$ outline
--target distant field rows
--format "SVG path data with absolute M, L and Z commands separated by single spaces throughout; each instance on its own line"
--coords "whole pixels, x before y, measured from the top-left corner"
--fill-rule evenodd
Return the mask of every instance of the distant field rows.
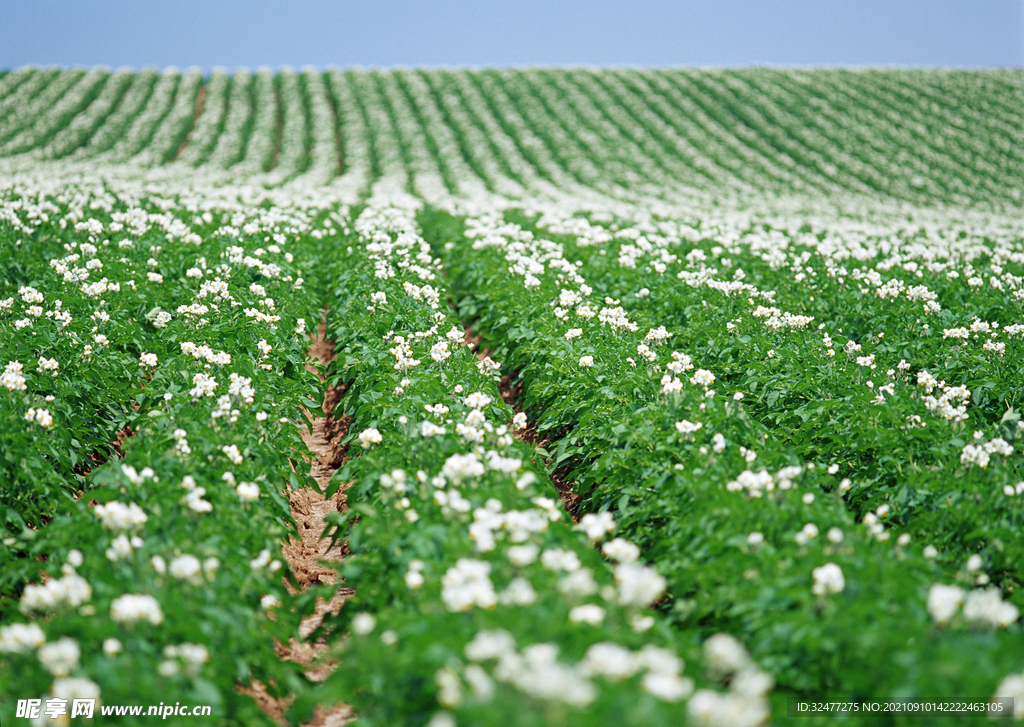
M 293 183 L 333 184 L 355 200 L 381 189 L 398 189 L 431 199 L 445 194 L 492 193 L 513 198 L 586 188 L 621 199 L 644 195 L 667 200 L 806 194 L 987 207 L 1018 204 L 1024 180 L 1024 130 L 1019 122 L 1024 96 L 1024 71 L 832 70 L 720 70 L 326 71 L 214 71 L 205 78 L 197 71 L 57 71 L 27 68 L 0 78 L 0 155 L 36 160 L 86 161 L 152 167 L 269 185 Z

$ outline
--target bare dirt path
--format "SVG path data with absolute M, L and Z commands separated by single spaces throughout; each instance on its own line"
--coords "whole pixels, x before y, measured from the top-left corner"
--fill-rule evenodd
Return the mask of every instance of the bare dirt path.
M 330 539 L 321 539 L 327 513 L 345 511 L 345 485 L 328 500 L 322 494 L 334 473 L 346 459 L 346 450 L 339 443 L 348 431 L 347 417 L 334 418 L 334 407 L 345 393 L 345 388 L 327 386 L 322 410 L 314 417 L 312 429 L 300 428 L 301 435 L 312 456 L 303 458 L 320 489 L 302 488 L 288 491 L 292 514 L 298 526 L 299 538 L 292 537 L 282 548 L 282 553 L 303 589 L 314 584 L 334 585 L 336 578 L 335 571 L 319 562 L 323 560 L 340 560 L 344 553 L 344 546 L 330 548 Z M 278 644 L 277 648 L 280 658 L 309 666 L 306 675 L 315 682 L 324 680 L 337 665 L 329 662 L 316 662 L 328 649 L 325 638 L 312 642 L 292 639 L 289 644 Z M 318 627 L 327 613 L 337 613 L 352 589 L 339 586 L 329 601 L 318 599 L 314 613 L 303 620 L 300 626 L 300 634 L 304 639 Z M 281 725 L 288 724 L 284 714 L 291 700 L 273 698 L 259 682 L 253 682 L 252 686 L 241 690 L 254 698 L 264 712 Z M 338 727 L 352 721 L 355 715 L 347 704 L 337 704 L 318 708 L 313 720 L 302 727 Z M 325 337 L 325 326 L 321 324 L 309 350 L 310 356 L 327 365 L 334 357 L 333 346 Z

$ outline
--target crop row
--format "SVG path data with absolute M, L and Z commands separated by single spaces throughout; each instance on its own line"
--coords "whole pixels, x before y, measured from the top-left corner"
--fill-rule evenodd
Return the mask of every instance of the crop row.
M 304 322 L 315 314 L 300 295 L 303 276 L 313 261 L 310 233 L 317 224 L 317 212 L 211 210 L 186 220 L 134 206 L 96 210 L 97 200 L 84 193 L 59 205 L 47 200 L 17 206 L 18 230 L 8 225 L 0 236 L 8 287 L 17 279 L 16 293 L 0 301 L 0 363 L 3 367 L 0 414 L 4 519 L 0 592 L 0 672 L 4 684 L 3 721 L 14 720 L 15 699 L 99 697 L 101 704 L 156 704 L 169 698 L 212 706 L 219 724 L 270 723 L 237 685 L 260 680 L 273 695 L 309 688 L 297 665 L 281 661 L 273 644 L 297 637 L 299 619 L 312 611 L 318 588 L 301 593 L 280 554 L 281 544 L 294 530 L 286 490 L 311 483 L 296 453 L 301 404 L 311 409 L 321 387 L 306 369 Z
M 726 709 L 749 713 L 754 724 L 767 716 L 766 694 L 772 683 L 735 639 L 722 633 L 706 644 L 703 659 L 692 640 L 671 630 L 664 619 L 647 609 L 662 597 L 665 580 L 642 562 L 642 551 L 616 534 L 616 523 L 608 513 L 591 514 L 574 527 L 559 505 L 553 483 L 531 461 L 531 448 L 514 437 L 526 424 L 501 400 L 497 386 L 499 364 L 465 346 L 463 329 L 448 312 L 443 272 L 407 211 L 367 207 L 352 223 L 351 245 L 334 267 L 327 329 L 337 348 L 331 376 L 349 386 L 339 405 L 349 419 L 348 447 L 357 454 L 337 473 L 327 495 L 349 481 L 347 514 L 333 520 L 349 549 L 340 572 L 355 590 L 339 621 L 353 636 L 341 642 L 340 667 L 310 699 L 325 695 L 352 703 L 364 724 L 552 724 L 678 724 L 687 711 Z M 709 676 L 715 680 L 734 674 L 730 690 L 695 689 L 695 682 L 708 683 Z
M 1018 581 L 1021 473 L 1016 389 L 1021 326 L 977 321 L 993 307 L 1021 309 L 1009 286 L 1020 286 L 1013 252 L 957 251 L 909 285 L 881 279 L 886 259 L 848 271 L 808 239 L 807 253 L 763 229 L 729 244 L 698 229 L 686 240 L 672 223 L 587 229 L 548 217 L 548 232 L 491 216 L 460 220 L 432 212 L 425 223 L 436 253 L 444 256 L 461 314 L 514 373 L 508 384 L 522 387 L 521 405 L 543 439 L 550 466 L 584 498 L 577 513 L 610 512 L 668 579 L 673 602 L 666 611 L 677 625 L 741 634 L 784 687 L 807 693 L 925 695 L 942 669 L 955 682 L 990 694 L 1017 660 L 1018 607 L 1012 604 Z M 967 600 L 988 598 L 998 615 L 986 622 L 974 609 L 961 623 L 936 610 L 936 586 L 955 583 L 967 590 Z M 910 271 L 918 270 L 911 241 L 888 252 Z M 876 662 L 878 649 L 902 654 L 891 666 Z M 923 311 L 928 290 L 941 302 L 931 317 Z M 834 566 L 835 581 L 821 581 L 825 566 Z M 722 275 L 730 259 L 743 267 Z

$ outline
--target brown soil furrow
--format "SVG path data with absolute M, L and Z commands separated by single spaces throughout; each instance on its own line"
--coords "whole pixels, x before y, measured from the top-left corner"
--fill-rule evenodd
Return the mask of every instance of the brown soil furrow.
M 207 90 L 207 83 L 201 85 L 197 94 L 195 109 L 192 122 L 189 129 L 185 137 L 181 142 L 173 157 L 176 161 L 181 155 L 185 149 L 191 136 L 197 122 L 202 113 Z
M 330 548 L 330 539 L 321 539 L 328 513 L 345 511 L 344 485 L 329 500 L 323 496 L 331 477 L 347 458 L 346 451 L 340 444 L 348 429 L 347 417 L 333 418 L 334 407 L 345 393 L 345 387 L 327 386 L 321 416 L 312 417 L 312 429 L 301 428 L 301 435 L 312 456 L 302 456 L 320 489 L 302 488 L 288 491 L 292 514 L 298 526 L 299 537 L 292 537 L 282 547 L 282 552 L 302 589 L 315 584 L 335 585 L 337 572 L 320 561 L 338 561 L 344 554 L 344 545 Z M 315 681 L 322 681 L 337 667 L 336 663 L 318 661 L 328 649 L 325 637 L 312 642 L 291 639 L 289 644 L 277 644 L 277 650 L 281 658 L 307 666 L 306 676 Z M 318 599 L 314 613 L 302 620 L 299 630 L 303 640 L 320 625 L 327 613 L 337 614 L 352 589 L 339 586 L 330 600 Z M 286 725 L 285 712 L 291 700 L 276 698 L 268 694 L 264 684 L 254 681 L 251 687 L 240 690 L 254 698 L 264 712 L 281 725 Z M 355 715 L 347 704 L 336 704 L 317 708 L 314 719 L 302 727 L 337 727 L 353 720 Z M 333 346 L 325 337 L 325 326 L 321 324 L 309 350 L 311 356 L 326 366 L 333 358 Z
M 579 506 L 582 497 L 574 492 L 574 481 L 566 481 L 563 472 L 553 472 L 551 478 L 567 511 L 574 522 L 579 523 Z M 502 375 L 498 385 L 500 395 L 503 401 L 517 413 L 524 413 L 521 407 L 522 399 L 522 385 L 517 380 L 518 376 L 516 372 L 507 372 Z M 513 436 L 535 447 L 545 448 L 553 440 L 550 432 L 541 435 L 536 429 L 536 423 L 528 420 L 526 429 L 512 431 Z M 464 325 L 464 342 L 475 354 L 478 359 L 482 360 L 490 355 L 489 347 L 479 348 L 483 338 L 471 330 L 468 326 Z

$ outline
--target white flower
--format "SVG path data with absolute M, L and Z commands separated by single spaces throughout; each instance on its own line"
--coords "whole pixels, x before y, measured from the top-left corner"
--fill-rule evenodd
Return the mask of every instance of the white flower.
M 358 635 L 366 635 L 372 632 L 376 627 L 376 619 L 370 614 L 366 612 L 360 612 L 355 615 L 352 620 L 352 631 Z
M 259 496 L 259 487 L 255 483 L 247 482 L 242 482 L 236 487 L 236 491 L 242 501 L 247 502 L 256 500 Z
M 1004 713 L 991 708 L 991 704 L 996 703 L 1000 699 L 1013 698 L 1013 708 L 1012 717 L 1018 721 L 1024 719 L 1024 673 L 1007 675 L 996 689 L 990 700 L 989 718 L 993 720 L 1006 717 Z
M 360 444 L 365 450 L 376 444 L 380 444 L 382 441 L 381 433 L 375 428 L 367 428 L 359 434 L 358 440 Z
M 586 623 L 595 626 L 600 626 L 604 621 L 606 610 L 594 604 L 584 604 L 571 609 L 569 613 L 569 620 L 575 623 Z
M 467 396 L 465 400 L 465 405 L 472 409 L 481 409 L 489 405 L 494 400 L 490 396 L 481 392 L 476 392 Z
M 633 614 L 630 618 L 630 625 L 633 631 L 637 633 L 642 633 L 652 628 L 655 624 L 655 620 L 653 616 L 643 616 L 639 614 Z
M 267 566 L 271 563 L 271 554 L 269 549 L 263 548 L 256 558 L 250 561 L 250 566 L 254 571 Z
M 213 398 L 218 384 L 214 377 L 209 376 L 203 373 L 198 373 L 193 376 L 193 382 L 194 386 L 190 392 L 190 395 L 195 398 Z
M 177 659 L 184 662 L 188 671 L 193 672 L 193 677 L 197 672 L 196 667 L 208 661 L 210 657 L 208 649 L 204 645 L 185 642 L 177 645 L 168 645 L 163 648 L 163 656 L 167 659 Z
M 558 549 L 547 549 L 541 555 L 541 562 L 544 567 L 553 571 L 563 571 L 572 572 L 578 570 L 581 566 L 579 558 L 575 552 Z
M 593 356 L 589 355 L 584 355 L 579 360 L 579 367 L 592 367 L 594 362 Z
M 201 573 L 201 564 L 198 558 L 192 555 L 187 554 L 176 557 L 172 560 L 169 566 L 169 572 L 174 577 L 183 580 L 197 580 Z
M 29 408 L 24 416 L 24 421 L 37 423 L 44 428 L 50 428 L 53 424 L 53 420 L 48 410 L 44 409 L 39 409 Z
M 121 534 L 112 541 L 110 546 L 106 549 L 105 554 L 106 558 L 111 561 L 116 561 L 130 556 L 133 552 L 133 548 L 130 540 L 126 535 Z
M 243 459 L 242 455 L 237 445 L 232 444 L 223 446 L 221 450 L 230 461 L 236 465 L 242 464 Z
M 425 727 L 457 727 L 457 722 L 451 714 L 447 712 L 442 711 L 435 713 Z
M 692 434 L 698 431 L 704 426 L 701 422 L 693 423 L 687 420 L 683 420 L 675 423 L 675 427 L 678 432 L 685 434 Z
M 439 704 L 444 707 L 451 708 L 459 706 L 463 700 L 462 683 L 456 671 L 450 667 L 445 667 L 438 670 L 435 674 L 435 682 L 437 686 L 437 699 Z
M 152 353 L 143 353 L 140 357 L 140 367 L 146 367 L 144 366 L 154 367 L 158 365 L 158 359 L 156 354 Z
M 774 683 L 772 676 L 762 671 L 755 665 L 750 665 L 736 673 L 730 683 L 731 691 L 738 696 L 750 698 L 761 698 L 770 691 Z
M 431 349 L 430 352 L 431 357 L 434 361 L 440 363 L 451 357 L 451 353 L 448 348 L 448 343 L 445 339 L 434 344 Z
M 474 453 L 451 455 L 446 461 L 442 469 L 442 474 L 447 480 L 457 484 L 465 479 L 470 479 L 482 476 L 485 472 L 485 466 Z
M 515 485 L 519 491 L 523 491 L 537 480 L 536 476 L 531 472 L 526 472 L 516 480 Z
M 212 511 L 212 504 L 202 498 L 206 494 L 206 489 L 202 487 L 194 487 L 188 491 L 185 497 L 186 503 L 190 509 L 197 512 L 204 513 Z
M 647 673 L 641 680 L 641 689 L 665 701 L 677 702 L 693 693 L 694 683 L 692 679 L 673 674 Z
M 716 379 L 713 373 L 704 369 L 698 369 L 690 379 L 691 384 L 698 385 L 702 385 L 706 388 L 713 384 Z
M 581 568 L 560 579 L 558 583 L 558 591 L 564 595 L 579 596 L 589 596 L 598 592 L 598 585 L 593 576 L 592 571 L 588 568 Z
M 422 425 L 420 425 L 420 432 L 424 437 L 443 436 L 447 430 L 443 427 L 438 426 L 432 422 L 428 421 L 424 421 Z
M 927 601 L 927 608 L 932 618 L 938 625 L 943 626 L 949 622 L 963 602 L 965 593 L 960 587 L 953 585 L 934 584 L 929 590 Z
M 652 327 L 647 334 L 645 340 L 654 342 L 657 346 L 664 343 L 673 336 L 667 331 L 664 326 L 660 326 L 656 329 Z
M 118 654 L 122 649 L 122 644 L 117 638 L 110 637 L 105 639 L 102 646 L 104 653 L 108 656 L 112 657 Z
M 514 430 L 519 430 L 523 429 L 527 427 L 527 418 L 525 413 L 521 412 L 515 414 L 512 420 L 512 426 Z
M 594 542 L 599 540 L 607 534 L 614 532 L 616 525 L 613 516 L 608 512 L 598 513 L 600 514 L 589 513 L 584 515 L 580 520 L 579 529 L 583 530 L 589 539 Z
M 989 588 L 971 591 L 966 597 L 963 610 L 964 615 L 969 621 L 997 627 L 1004 628 L 1016 621 L 1019 615 L 1019 609 L 1011 603 L 1002 600 L 1000 590 L 994 586 Z
M 0 628 L 0 653 L 25 653 L 41 646 L 47 641 L 44 633 L 37 623 L 15 623 Z
M 24 286 L 19 288 L 18 294 L 25 303 L 42 303 L 44 300 L 44 296 L 39 291 L 32 287 Z
M 843 591 L 845 587 L 845 579 L 840 567 L 833 563 L 828 563 L 823 566 L 812 570 L 813 582 L 812 591 L 815 595 L 824 595 L 830 593 L 838 593 Z
M 152 596 L 140 594 L 127 594 L 119 597 L 111 603 L 110 616 L 116 622 L 125 623 L 133 621 L 147 621 L 152 624 L 157 625 L 163 622 L 164 617 L 159 604 Z
M 666 580 L 653 569 L 633 563 L 621 563 L 614 568 L 615 579 L 619 589 L 618 597 L 621 605 L 644 608 L 649 606 L 661 598 L 667 586 Z
M 55 376 L 59 368 L 59 364 L 56 359 L 53 358 L 47 359 L 41 356 L 38 360 L 39 371 L 53 371 Z
M 527 606 L 533 604 L 536 600 L 537 596 L 529 580 L 524 577 L 515 577 L 510 582 L 508 587 L 499 596 L 500 603 L 507 605 L 520 605 Z
M 93 513 L 107 529 L 118 531 L 130 530 L 143 526 L 148 520 L 148 516 L 137 504 L 133 503 L 126 505 L 116 500 L 93 507 Z
M 493 608 L 497 603 L 497 596 L 489 577 L 491 567 L 489 563 L 482 561 L 460 558 L 454 566 L 448 569 L 442 578 L 442 599 L 450 612 L 466 611 L 475 606 L 487 609 Z
M 715 678 L 720 678 L 739 671 L 746 667 L 751 662 L 745 647 L 735 638 L 723 632 L 712 636 L 706 640 L 703 646 L 703 653 L 709 664 L 709 669 Z
M 639 548 L 634 544 L 622 538 L 616 538 L 604 544 L 602 548 L 602 553 L 607 557 L 619 563 L 634 563 L 639 559 L 640 553 Z
M 0 377 L 0 385 L 10 391 L 26 391 L 26 378 L 22 375 L 23 365 L 17 361 L 12 361 L 6 364 L 3 374 Z
M 527 566 L 535 561 L 539 553 L 539 549 L 537 545 L 530 543 L 531 544 L 519 545 L 509 547 L 506 554 L 511 562 L 515 565 L 521 567 Z
M 681 392 L 683 388 L 683 381 L 668 374 L 666 374 L 661 380 L 662 388 L 660 392 L 667 395 Z
M 481 631 L 476 633 L 474 637 L 464 648 L 464 654 L 470 661 L 482 661 L 510 656 L 515 653 L 515 641 L 510 633 L 502 629 L 490 631 Z
M 65 637 L 53 642 L 42 645 L 38 651 L 38 657 L 43 666 L 58 678 L 65 677 L 72 671 L 77 669 L 81 652 L 78 643 L 73 639 Z

